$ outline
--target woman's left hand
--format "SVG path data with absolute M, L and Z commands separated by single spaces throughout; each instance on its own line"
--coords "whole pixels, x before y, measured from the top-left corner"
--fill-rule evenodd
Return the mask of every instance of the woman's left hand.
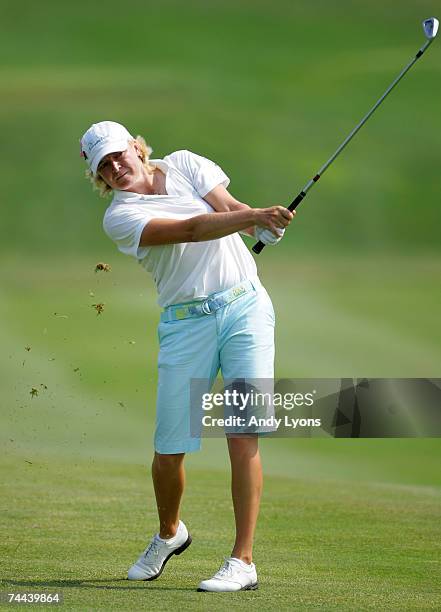
M 275 235 L 273 231 L 260 227 L 256 227 L 255 231 L 255 235 L 256 239 L 266 245 L 275 245 L 279 243 L 284 235 L 286 229 L 277 228 L 276 233 L 277 231 L 278 236 Z

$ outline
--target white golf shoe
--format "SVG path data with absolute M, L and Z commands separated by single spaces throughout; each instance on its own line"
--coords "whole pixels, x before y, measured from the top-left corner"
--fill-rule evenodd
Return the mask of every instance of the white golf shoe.
M 248 564 L 239 559 L 231 557 L 225 559 L 224 563 L 216 574 L 210 579 L 202 581 L 199 585 L 198 591 L 213 592 L 232 592 L 244 590 L 254 590 L 258 588 L 257 575 L 254 563 Z
M 167 540 L 161 539 L 158 534 L 155 535 L 148 546 L 136 562 L 128 571 L 128 580 L 142 580 L 147 581 L 156 579 L 160 576 L 168 560 L 174 555 L 180 555 L 191 543 L 192 539 L 184 523 L 180 520 L 178 529 L 174 537 Z

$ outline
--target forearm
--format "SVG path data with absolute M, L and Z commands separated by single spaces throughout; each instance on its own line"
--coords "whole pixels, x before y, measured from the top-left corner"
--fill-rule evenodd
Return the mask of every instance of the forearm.
M 194 216 L 182 221 L 159 218 L 153 219 L 146 223 L 143 229 L 139 243 L 141 247 L 213 240 L 256 226 L 269 229 L 276 234 L 278 230 L 287 226 L 294 216 L 287 208 L 280 206 L 273 206 L 268 208 L 254 208 L 244 207 L 240 210 L 229 212 L 210 213 Z
M 218 213 L 232 212 L 244 210 L 249 210 L 250 208 L 246 203 L 241 202 L 231 195 L 223 185 L 218 185 L 210 192 L 203 197 L 212 207 L 215 212 Z M 243 233 L 248 234 L 254 237 L 255 228 L 253 225 L 239 230 Z
M 246 210 L 250 210 L 251 208 L 250 206 L 237 200 L 233 200 L 235 201 L 229 203 L 229 209 L 232 213 L 232 211 Z M 255 236 L 255 227 L 254 225 L 246 228 L 242 230 L 240 230 L 240 233 L 249 235 L 250 236 L 254 238 Z
M 241 209 L 230 212 L 222 212 L 214 214 L 206 214 L 195 216 L 188 220 L 190 235 L 191 233 L 191 241 L 197 242 L 217 239 L 234 233 L 240 231 L 244 231 L 250 228 L 254 229 L 255 221 L 255 210 L 245 205 Z

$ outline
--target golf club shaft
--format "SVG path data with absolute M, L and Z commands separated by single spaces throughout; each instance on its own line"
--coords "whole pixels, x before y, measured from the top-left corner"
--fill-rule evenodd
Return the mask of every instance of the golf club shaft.
M 429 39 L 425 43 L 419 50 L 415 56 L 406 66 L 387 89 L 375 104 L 345 139 L 333 154 L 319 170 L 313 178 L 311 178 L 288 207 L 290 211 L 295 210 L 311 188 L 321 177 L 328 168 L 338 156 L 375 111 L 417 60 L 422 56 L 424 52 L 433 41 L 433 39 Z M 254 253 L 259 254 L 265 246 L 264 242 L 258 241 L 252 248 Z

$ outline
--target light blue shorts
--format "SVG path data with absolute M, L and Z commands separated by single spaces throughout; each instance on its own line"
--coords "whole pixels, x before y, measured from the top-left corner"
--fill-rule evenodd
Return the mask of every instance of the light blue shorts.
M 158 363 L 159 368 L 156 425 L 154 444 L 156 452 L 163 454 L 185 453 L 200 450 L 201 439 L 190 435 L 190 379 L 208 379 L 212 385 L 220 369 L 224 379 L 249 378 L 274 378 L 274 309 L 267 293 L 257 280 L 254 289 L 220 308 L 213 313 L 193 318 L 161 322 L 158 329 L 160 347 Z

